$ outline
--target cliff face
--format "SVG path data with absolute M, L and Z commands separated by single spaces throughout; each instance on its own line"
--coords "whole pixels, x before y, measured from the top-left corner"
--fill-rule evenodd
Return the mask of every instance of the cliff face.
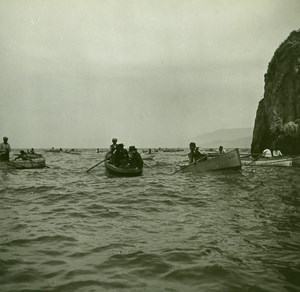
M 266 148 L 273 149 L 277 147 L 285 154 L 300 154 L 300 30 L 298 31 L 293 31 L 290 35 L 279 47 L 275 52 L 273 58 L 269 64 L 265 79 L 264 97 L 259 103 L 256 115 L 251 148 L 251 153 L 261 153 Z

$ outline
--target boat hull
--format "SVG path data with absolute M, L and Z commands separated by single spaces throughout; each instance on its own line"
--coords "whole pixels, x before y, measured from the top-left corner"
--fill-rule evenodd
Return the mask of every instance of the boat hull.
M 268 166 L 275 167 L 273 166 L 284 167 L 288 167 L 292 166 L 293 160 L 292 162 L 292 158 L 268 158 L 270 159 L 265 158 L 264 159 L 260 159 L 256 161 L 254 160 L 242 160 L 242 165 L 245 166 Z
M 9 161 L 5 162 L 0 162 L 0 169 L 33 169 L 42 168 L 46 167 L 45 159 L 41 158 L 38 159 L 24 160 Z
M 300 156 L 295 156 L 297 157 L 293 157 L 292 160 L 292 166 L 300 167 Z
M 200 161 L 183 169 L 182 171 L 185 172 L 193 172 L 195 173 L 208 171 L 225 170 L 241 169 L 241 162 L 240 158 L 239 151 L 238 149 L 234 149 L 234 150 L 229 152 L 204 161 Z
M 140 176 L 142 173 L 142 169 L 137 168 L 131 169 L 133 168 L 122 168 L 116 167 L 113 165 L 107 162 L 105 162 L 105 167 L 107 172 L 110 174 L 117 176 L 129 177 Z

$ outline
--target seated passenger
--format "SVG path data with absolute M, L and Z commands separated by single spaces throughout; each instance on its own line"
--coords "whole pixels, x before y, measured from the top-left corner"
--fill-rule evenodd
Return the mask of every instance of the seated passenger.
M 199 147 L 196 147 L 194 154 L 195 160 L 196 161 L 205 157 L 206 155 L 200 151 L 199 152 Z
M 129 157 L 128 166 L 131 168 L 136 168 L 136 167 L 141 169 L 143 166 L 143 161 L 140 154 L 138 153 L 136 148 L 134 147 L 136 146 L 130 146 L 129 149 Z
M 27 154 L 23 149 L 22 151 L 21 149 L 20 154 L 18 154 L 18 155 L 14 160 L 20 159 L 24 160 L 28 160 L 27 155 Z
M 274 157 L 278 157 L 282 156 L 282 154 L 280 150 L 276 147 L 274 151 L 273 150 L 273 155 Z
M 31 148 L 30 153 L 31 154 L 35 154 L 35 152 L 33 148 Z
M 124 149 L 124 144 L 117 144 L 116 147 L 116 149 L 111 157 L 111 162 L 114 166 L 119 167 L 125 167 L 128 163 L 128 153 L 126 149 Z
M 270 149 L 265 149 L 262 154 L 262 157 L 268 158 L 272 158 L 272 153 Z

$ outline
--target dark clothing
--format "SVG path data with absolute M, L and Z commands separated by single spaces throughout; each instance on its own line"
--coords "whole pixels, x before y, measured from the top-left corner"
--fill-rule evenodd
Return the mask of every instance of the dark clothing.
M 111 158 L 111 162 L 114 166 L 119 167 L 123 167 L 127 165 L 128 163 L 128 153 L 126 149 L 117 149 L 113 154 Z
M 0 156 L 0 161 L 9 161 L 9 152 L 8 152 L 4 154 L 1 154 Z
M 110 151 L 112 155 L 113 153 L 116 149 L 117 144 L 114 144 L 110 145 Z
M 143 166 L 143 161 L 140 154 L 137 152 L 131 152 L 133 153 L 129 153 L 129 167 L 132 168 L 142 168 Z
M 9 153 L 11 150 L 9 143 L 1 143 L 0 146 L 0 161 L 9 161 Z
M 207 156 L 204 154 L 202 154 L 198 151 L 200 150 L 195 149 L 191 149 L 191 151 L 188 155 L 189 159 L 189 162 L 192 163 L 198 160 L 202 159 L 203 160 L 207 160 L 203 158 Z

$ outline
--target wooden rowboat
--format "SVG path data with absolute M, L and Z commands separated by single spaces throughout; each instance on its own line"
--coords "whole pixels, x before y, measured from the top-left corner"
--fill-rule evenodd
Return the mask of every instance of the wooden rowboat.
M 43 158 L 38 158 L 36 159 L 26 160 L 22 160 L 10 161 L 0 162 L 0 169 L 4 170 L 9 169 L 33 169 L 42 168 L 46 167 L 45 159 Z
M 107 161 L 106 160 L 105 165 L 106 171 L 110 174 L 117 176 L 123 176 L 127 177 L 140 176 L 142 173 L 143 169 L 141 168 L 123 168 L 117 167 L 111 164 Z
M 281 157 L 279 158 L 262 158 L 255 161 L 255 159 L 242 160 L 242 165 L 245 166 L 271 166 L 271 167 L 275 166 L 284 167 L 288 167 L 292 166 L 292 158 L 285 158 Z
M 242 169 L 241 168 L 241 162 L 240 158 L 239 151 L 238 149 L 235 149 L 229 152 L 204 161 L 200 161 L 197 163 L 192 164 L 183 168 L 182 169 L 183 172 L 193 172 L 195 173 L 207 171 L 224 170 Z

